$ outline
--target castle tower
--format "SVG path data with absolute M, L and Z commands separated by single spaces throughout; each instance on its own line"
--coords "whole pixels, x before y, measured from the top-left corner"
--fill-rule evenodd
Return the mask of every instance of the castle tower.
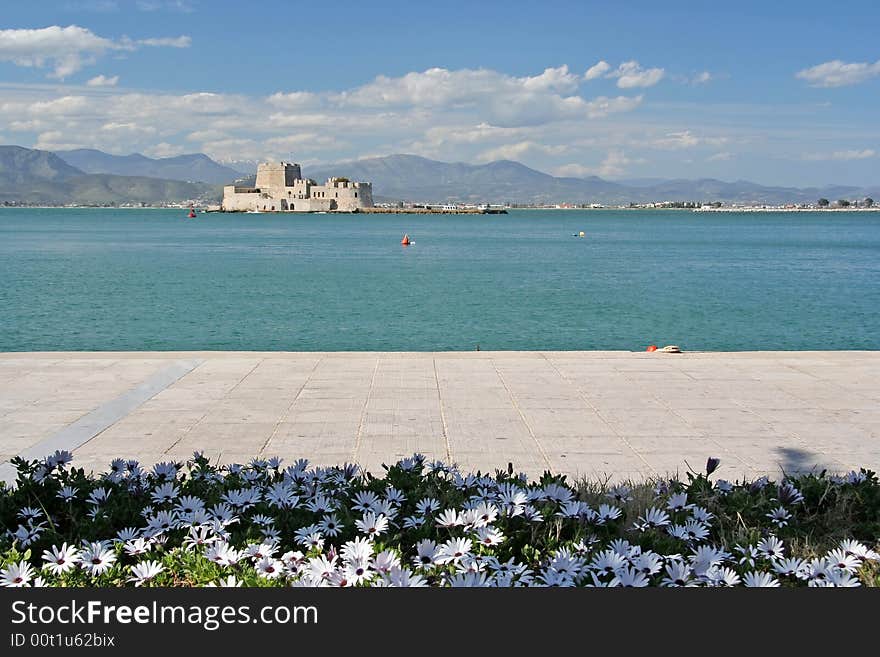
M 300 164 L 281 162 L 267 163 L 258 164 L 255 187 L 264 190 L 281 189 L 294 186 L 294 181 L 302 178 Z

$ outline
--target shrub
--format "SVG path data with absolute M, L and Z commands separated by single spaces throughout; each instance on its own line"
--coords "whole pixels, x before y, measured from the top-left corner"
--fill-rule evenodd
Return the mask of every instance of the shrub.
M 199 453 L 186 463 L 161 463 L 146 471 L 136 461 L 113 460 L 108 472 L 94 477 L 70 466 L 71 454 L 61 451 L 42 461 L 16 461 L 19 476 L 15 488 L 0 488 L 0 520 L 9 529 L 0 540 L 0 584 L 7 586 L 282 586 L 851 586 L 880 584 L 876 543 L 880 530 L 880 486 L 874 473 L 865 469 L 839 478 L 822 473 L 733 483 L 710 479 L 718 461 L 710 458 L 706 473 L 689 472 L 685 478 L 608 486 L 601 482 L 568 483 L 564 477 L 547 473 L 531 484 L 511 468 L 491 474 L 462 474 L 454 467 L 415 455 L 386 468 L 384 477 L 375 477 L 352 465 L 311 469 L 305 459 L 283 468 L 280 459 L 255 459 L 246 465 L 214 466 Z

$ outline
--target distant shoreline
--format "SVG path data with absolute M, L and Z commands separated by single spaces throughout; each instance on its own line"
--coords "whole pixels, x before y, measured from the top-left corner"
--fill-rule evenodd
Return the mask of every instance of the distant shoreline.
M 856 213 L 880 212 L 880 206 L 852 208 L 792 208 L 753 206 L 708 208 L 604 206 L 604 207 L 505 207 L 503 213 L 499 208 L 488 211 L 472 208 L 446 209 L 404 208 L 376 208 L 362 209 L 358 212 L 328 212 L 328 214 L 505 214 L 511 211 L 584 211 L 588 212 L 619 211 L 673 211 L 699 213 Z M 6 206 L 0 205 L 0 210 L 33 210 L 42 209 L 65 210 L 174 210 L 187 211 L 191 206 L 143 206 L 139 207 L 125 206 L 60 206 L 48 205 Z M 241 212 L 222 212 L 214 210 L 205 210 L 199 206 L 195 206 L 200 212 L 226 214 L 248 214 Z M 282 211 L 270 212 L 266 211 L 259 214 L 281 215 L 296 214 Z

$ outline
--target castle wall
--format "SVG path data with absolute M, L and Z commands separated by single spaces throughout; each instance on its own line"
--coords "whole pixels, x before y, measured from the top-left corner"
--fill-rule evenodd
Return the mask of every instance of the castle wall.
M 313 184 L 311 180 L 302 178 L 299 165 L 283 163 L 261 163 L 258 168 L 255 188 L 248 188 L 231 185 L 225 186 L 221 209 L 225 211 L 243 211 L 256 210 L 270 212 L 311 212 L 350 211 L 373 206 L 371 183 L 353 182 L 343 179 L 330 178 L 324 185 Z
M 372 207 L 373 203 L 372 196 L 372 183 L 359 183 L 347 181 L 338 181 L 331 178 L 325 185 L 313 186 L 310 191 L 314 197 L 333 199 L 336 203 L 336 209 L 340 211 L 353 211 L 362 207 Z
M 257 189 L 242 188 L 234 186 L 225 186 L 221 210 L 229 212 L 234 211 L 239 211 L 256 210 L 266 199 L 264 195 Z

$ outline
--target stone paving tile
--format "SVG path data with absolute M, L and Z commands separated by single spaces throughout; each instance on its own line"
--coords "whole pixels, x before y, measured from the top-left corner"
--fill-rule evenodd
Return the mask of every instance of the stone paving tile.
M 302 353 L 202 353 L 0 354 L 0 459 L 40 442 L 79 417 L 136 386 L 174 360 L 200 358 L 205 362 L 76 450 L 76 460 L 105 467 L 114 456 L 136 456 L 145 462 L 187 458 L 197 448 L 221 460 L 246 461 L 260 453 L 294 460 L 302 455 L 327 465 L 357 458 L 371 469 L 417 450 L 432 458 L 451 457 L 469 469 L 503 467 L 510 460 L 534 476 L 549 468 L 568 474 L 646 475 L 703 466 L 707 455 L 719 456 L 730 471 L 754 473 L 821 466 L 839 470 L 865 465 L 877 469 L 880 458 L 880 354 L 873 352 L 780 352 L 664 355 L 618 352 Z
M 612 427 L 598 412 L 584 408 L 578 409 L 560 408 L 530 408 L 521 410 L 523 415 L 535 435 L 600 436 L 615 432 Z
M 702 436 L 703 432 L 692 427 L 670 410 L 662 409 L 613 409 L 603 413 L 603 417 L 616 433 L 627 435 L 656 436 Z

